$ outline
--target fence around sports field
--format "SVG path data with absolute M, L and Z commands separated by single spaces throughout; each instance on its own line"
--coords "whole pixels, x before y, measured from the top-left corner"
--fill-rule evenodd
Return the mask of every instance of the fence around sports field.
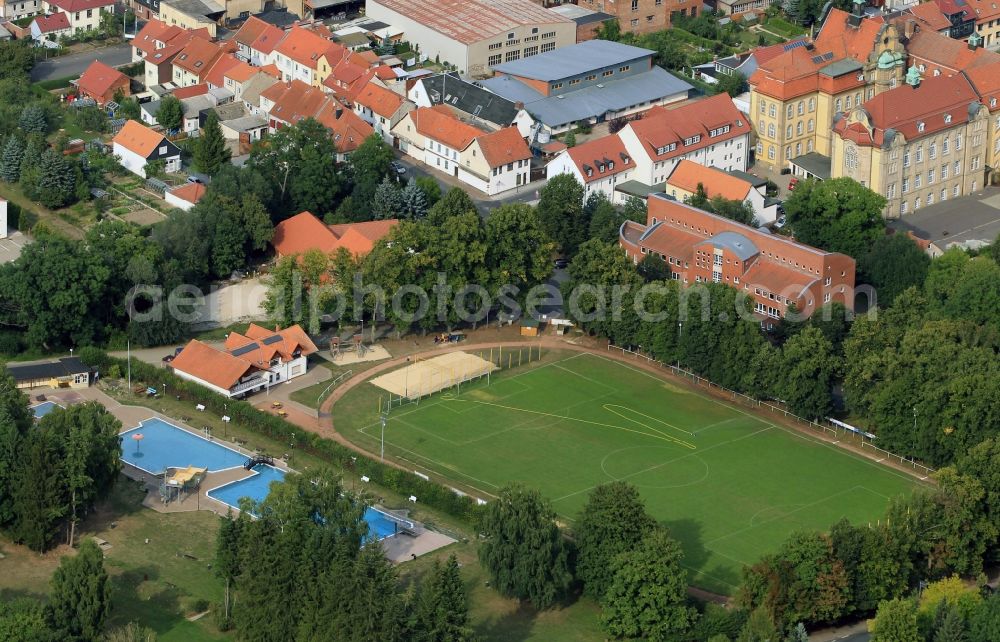
M 608 351 L 620 351 L 623 355 L 630 355 L 669 370 L 673 374 L 686 379 L 697 385 L 720 391 L 730 396 L 733 400 L 754 408 L 765 409 L 818 431 L 839 438 L 834 443 L 845 441 L 857 445 L 863 450 L 872 451 L 882 458 L 874 460 L 878 462 L 889 461 L 914 470 L 922 474 L 921 481 L 926 479 L 936 470 L 914 460 L 891 452 L 874 445 L 875 435 L 861 431 L 835 419 L 825 418 L 822 423 L 800 417 L 781 406 L 757 399 L 747 395 L 717 384 L 701 376 L 675 365 L 662 362 L 650 356 L 608 343 Z

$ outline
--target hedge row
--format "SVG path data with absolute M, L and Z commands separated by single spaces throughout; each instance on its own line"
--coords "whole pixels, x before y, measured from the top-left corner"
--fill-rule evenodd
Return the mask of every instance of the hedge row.
M 470 497 L 458 494 L 445 486 L 422 479 L 411 473 L 383 464 L 333 441 L 304 430 L 274 415 L 261 411 L 247 402 L 228 399 L 200 385 L 183 379 L 164 369 L 132 359 L 132 378 L 156 386 L 165 383 L 169 386 L 170 393 L 190 402 L 199 403 L 219 415 L 228 414 L 235 423 L 259 434 L 295 443 L 297 448 L 342 469 L 352 469 L 359 475 L 367 476 L 375 483 L 405 496 L 416 495 L 421 503 L 454 517 L 466 520 L 474 520 L 478 512 L 477 503 Z M 79 357 L 87 364 L 104 373 L 116 364 L 124 374 L 128 366 L 126 359 L 112 357 L 99 348 L 87 347 L 79 351 Z

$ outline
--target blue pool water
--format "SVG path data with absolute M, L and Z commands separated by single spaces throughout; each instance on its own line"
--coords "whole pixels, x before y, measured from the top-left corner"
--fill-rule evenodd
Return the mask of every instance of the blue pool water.
M 40 419 L 54 410 L 54 409 L 60 405 L 52 401 L 47 401 L 31 406 L 35 419 Z
M 210 471 L 216 471 L 243 466 L 247 456 L 195 434 L 187 431 L 158 418 L 153 418 L 140 423 L 140 426 L 120 434 L 122 441 L 122 459 L 127 463 L 152 474 L 161 474 L 169 467 L 183 467 L 192 466 L 206 468 Z M 132 436 L 140 432 L 144 437 L 137 446 Z
M 284 480 L 285 472 L 265 464 L 254 466 L 253 470 L 256 474 L 250 477 L 224 485 L 209 491 L 208 496 L 235 508 L 239 508 L 239 500 L 244 497 L 248 497 L 258 502 L 263 501 L 268 495 L 271 483 L 275 481 L 280 482 Z
M 369 531 L 367 541 L 380 540 L 393 535 L 397 532 L 397 524 L 399 529 L 406 527 L 412 527 L 412 523 L 400 519 L 394 518 L 376 509 L 369 507 L 364 514 L 364 521 L 369 525 Z

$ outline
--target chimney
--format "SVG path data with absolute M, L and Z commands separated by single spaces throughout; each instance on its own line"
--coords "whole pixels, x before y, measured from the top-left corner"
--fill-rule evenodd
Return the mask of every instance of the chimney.
M 515 108 L 520 111 L 524 108 L 524 103 L 520 101 L 518 101 L 514 103 Z

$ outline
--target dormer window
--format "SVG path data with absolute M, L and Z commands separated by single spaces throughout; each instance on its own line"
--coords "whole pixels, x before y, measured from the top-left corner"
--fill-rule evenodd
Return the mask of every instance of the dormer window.
M 952 119 L 951 114 L 945 114 L 944 117 L 944 122 L 949 125 L 952 121 Z M 994 98 L 992 102 L 995 104 L 996 100 Z
M 608 167 L 609 171 L 612 170 L 614 170 L 614 161 L 609 161 L 608 163 Z
M 991 108 L 996 107 L 997 103 L 997 100 L 994 96 L 990 101 L 990 106 Z
M 925 123 L 923 122 L 918 122 L 917 126 L 918 132 L 924 132 L 925 130 Z

